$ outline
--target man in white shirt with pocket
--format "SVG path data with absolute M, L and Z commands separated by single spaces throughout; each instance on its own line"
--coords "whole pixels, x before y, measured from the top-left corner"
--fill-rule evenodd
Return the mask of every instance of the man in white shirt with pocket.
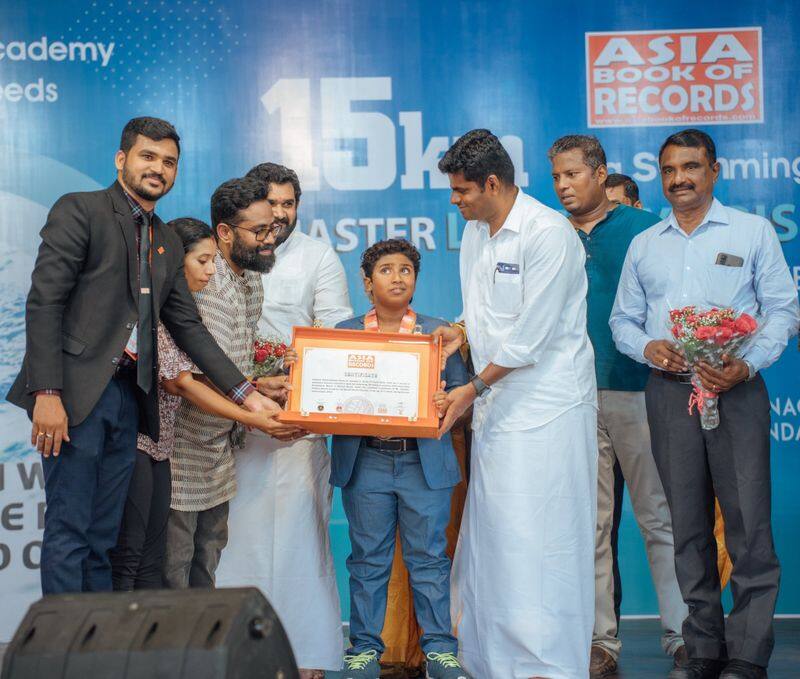
M 238 492 L 230 505 L 228 544 L 220 563 L 217 580 L 219 586 L 257 586 L 265 592 L 285 627 L 303 679 L 322 677 L 321 670 L 338 670 L 341 665 L 342 643 L 341 616 L 328 530 L 331 506 L 330 461 L 324 436 L 312 435 L 294 442 L 283 442 L 250 431 L 245 448 L 235 454 Z M 264 305 L 258 328 L 259 336 L 291 343 L 293 326 L 333 326 L 352 315 L 344 267 L 332 247 L 295 229 L 301 190 L 296 172 L 274 163 L 263 163 L 251 169 L 247 176 L 263 181 L 268 187 L 268 198 L 276 221 L 283 226 L 276 239 L 276 265 L 263 279 Z
M 477 374 L 471 382 L 450 392 L 442 412 L 444 431 L 474 402 L 471 478 L 452 575 L 452 611 L 465 669 L 483 679 L 525 679 L 535 676 L 563 679 L 588 676 L 594 612 L 594 543 L 597 487 L 596 388 L 593 351 L 587 334 L 585 252 L 571 224 L 560 214 L 523 193 L 514 183 L 514 165 L 495 135 L 487 130 L 473 130 L 459 139 L 440 161 L 439 169 L 449 175 L 452 201 L 468 221 L 461 243 L 460 268 L 465 328 Z M 460 344 L 460 331 L 452 327 L 440 330 L 450 353 Z

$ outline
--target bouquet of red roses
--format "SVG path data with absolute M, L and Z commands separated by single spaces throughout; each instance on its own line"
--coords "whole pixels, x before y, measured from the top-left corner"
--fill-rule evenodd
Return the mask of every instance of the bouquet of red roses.
M 737 314 L 732 308 L 715 308 L 705 311 L 700 311 L 694 306 L 689 306 L 670 311 L 671 334 L 682 349 L 690 366 L 695 366 L 702 361 L 715 368 L 721 368 L 723 354 L 735 359 L 740 355 L 744 346 L 752 337 L 757 330 L 758 324 L 751 316 L 745 313 Z M 705 390 L 697 373 L 693 370 L 692 382 L 694 390 L 689 400 L 689 414 L 697 407 L 703 429 L 715 429 L 719 424 L 718 393 Z
M 263 338 L 257 337 L 254 342 L 253 367 L 253 379 L 281 374 L 283 368 L 284 358 L 288 349 L 286 344 L 279 339 L 274 337 Z

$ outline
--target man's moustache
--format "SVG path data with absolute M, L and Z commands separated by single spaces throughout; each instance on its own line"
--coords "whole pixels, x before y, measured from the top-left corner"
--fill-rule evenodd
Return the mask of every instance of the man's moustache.
M 682 185 L 678 185 L 670 187 L 669 190 L 671 192 L 675 192 L 683 189 L 694 190 L 695 186 L 690 184 L 680 184 Z

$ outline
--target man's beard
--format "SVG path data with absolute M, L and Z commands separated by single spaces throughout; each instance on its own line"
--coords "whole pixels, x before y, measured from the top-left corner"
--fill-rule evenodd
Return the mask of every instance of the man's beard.
M 232 261 L 240 268 L 261 273 L 267 273 L 271 270 L 275 263 L 276 259 L 274 252 L 274 246 L 259 244 L 254 248 L 247 247 L 237 234 L 234 238 L 230 256 Z
M 132 173 L 128 170 L 127 166 L 123 166 L 122 173 L 122 178 L 125 186 L 141 198 L 148 201 L 156 201 L 168 193 L 171 187 L 168 187 L 166 181 L 163 176 L 153 172 L 143 175 L 138 181 Z M 151 177 L 155 177 L 161 180 L 163 188 L 160 192 L 155 192 L 151 190 L 144 185 L 144 180 Z
M 297 218 L 295 218 L 293 222 L 289 223 L 288 220 L 284 221 L 277 220 L 273 223 L 282 225 L 281 226 L 280 230 L 276 236 L 275 243 L 275 247 L 286 241 L 291 235 L 297 223 Z

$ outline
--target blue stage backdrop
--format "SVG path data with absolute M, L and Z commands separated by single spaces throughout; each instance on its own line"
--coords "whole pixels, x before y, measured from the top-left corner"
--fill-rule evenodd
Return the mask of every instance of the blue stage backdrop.
M 143 113 L 170 119 L 184 138 L 177 186 L 158 208 L 163 219 L 189 215 L 208 219 L 208 199 L 215 186 L 265 160 L 283 162 L 299 171 L 303 188 L 301 229 L 334 245 L 346 266 L 356 311 L 366 310 L 357 272 L 360 252 L 377 239 L 403 235 L 421 247 L 423 259 L 416 307 L 449 319 L 460 313 L 458 254 L 463 221 L 450 204 L 446 180 L 435 168 L 439 156 L 457 136 L 474 127 L 488 127 L 501 136 L 516 164 L 518 185 L 547 204 L 558 206 L 550 179 L 546 150 L 558 135 L 587 131 L 600 136 L 613 169 L 631 174 L 639 182 L 646 207 L 663 215 L 666 206 L 657 177 L 656 154 L 663 137 L 679 128 L 698 124 L 715 137 L 722 163 L 721 200 L 772 220 L 796 279 L 800 270 L 797 203 L 800 192 L 800 128 L 797 116 L 797 84 L 800 79 L 800 5 L 788 2 L 655 2 L 647 1 L 534 3 L 524 2 L 303 2 L 191 0 L 35 1 L 1 3 L 0 19 L 0 393 L 5 394 L 21 362 L 24 346 L 24 301 L 42 224 L 50 206 L 64 192 L 97 189 L 114 181 L 113 158 L 124 122 Z M 0 403 L 0 594 L 4 603 L 0 639 L 8 638 L 29 601 L 37 597 L 43 502 L 41 466 L 28 445 L 29 423 L 21 410 Z M 800 493 L 798 350 L 792 343 L 779 363 L 767 371 L 773 422 L 774 533 L 784 572 L 778 613 L 800 613 Z M 625 614 L 654 614 L 657 609 L 644 551 L 629 504 L 625 506 L 621 542 Z M 332 531 L 345 615 L 348 607 L 344 560 L 348 552 L 345 520 L 337 500 Z

